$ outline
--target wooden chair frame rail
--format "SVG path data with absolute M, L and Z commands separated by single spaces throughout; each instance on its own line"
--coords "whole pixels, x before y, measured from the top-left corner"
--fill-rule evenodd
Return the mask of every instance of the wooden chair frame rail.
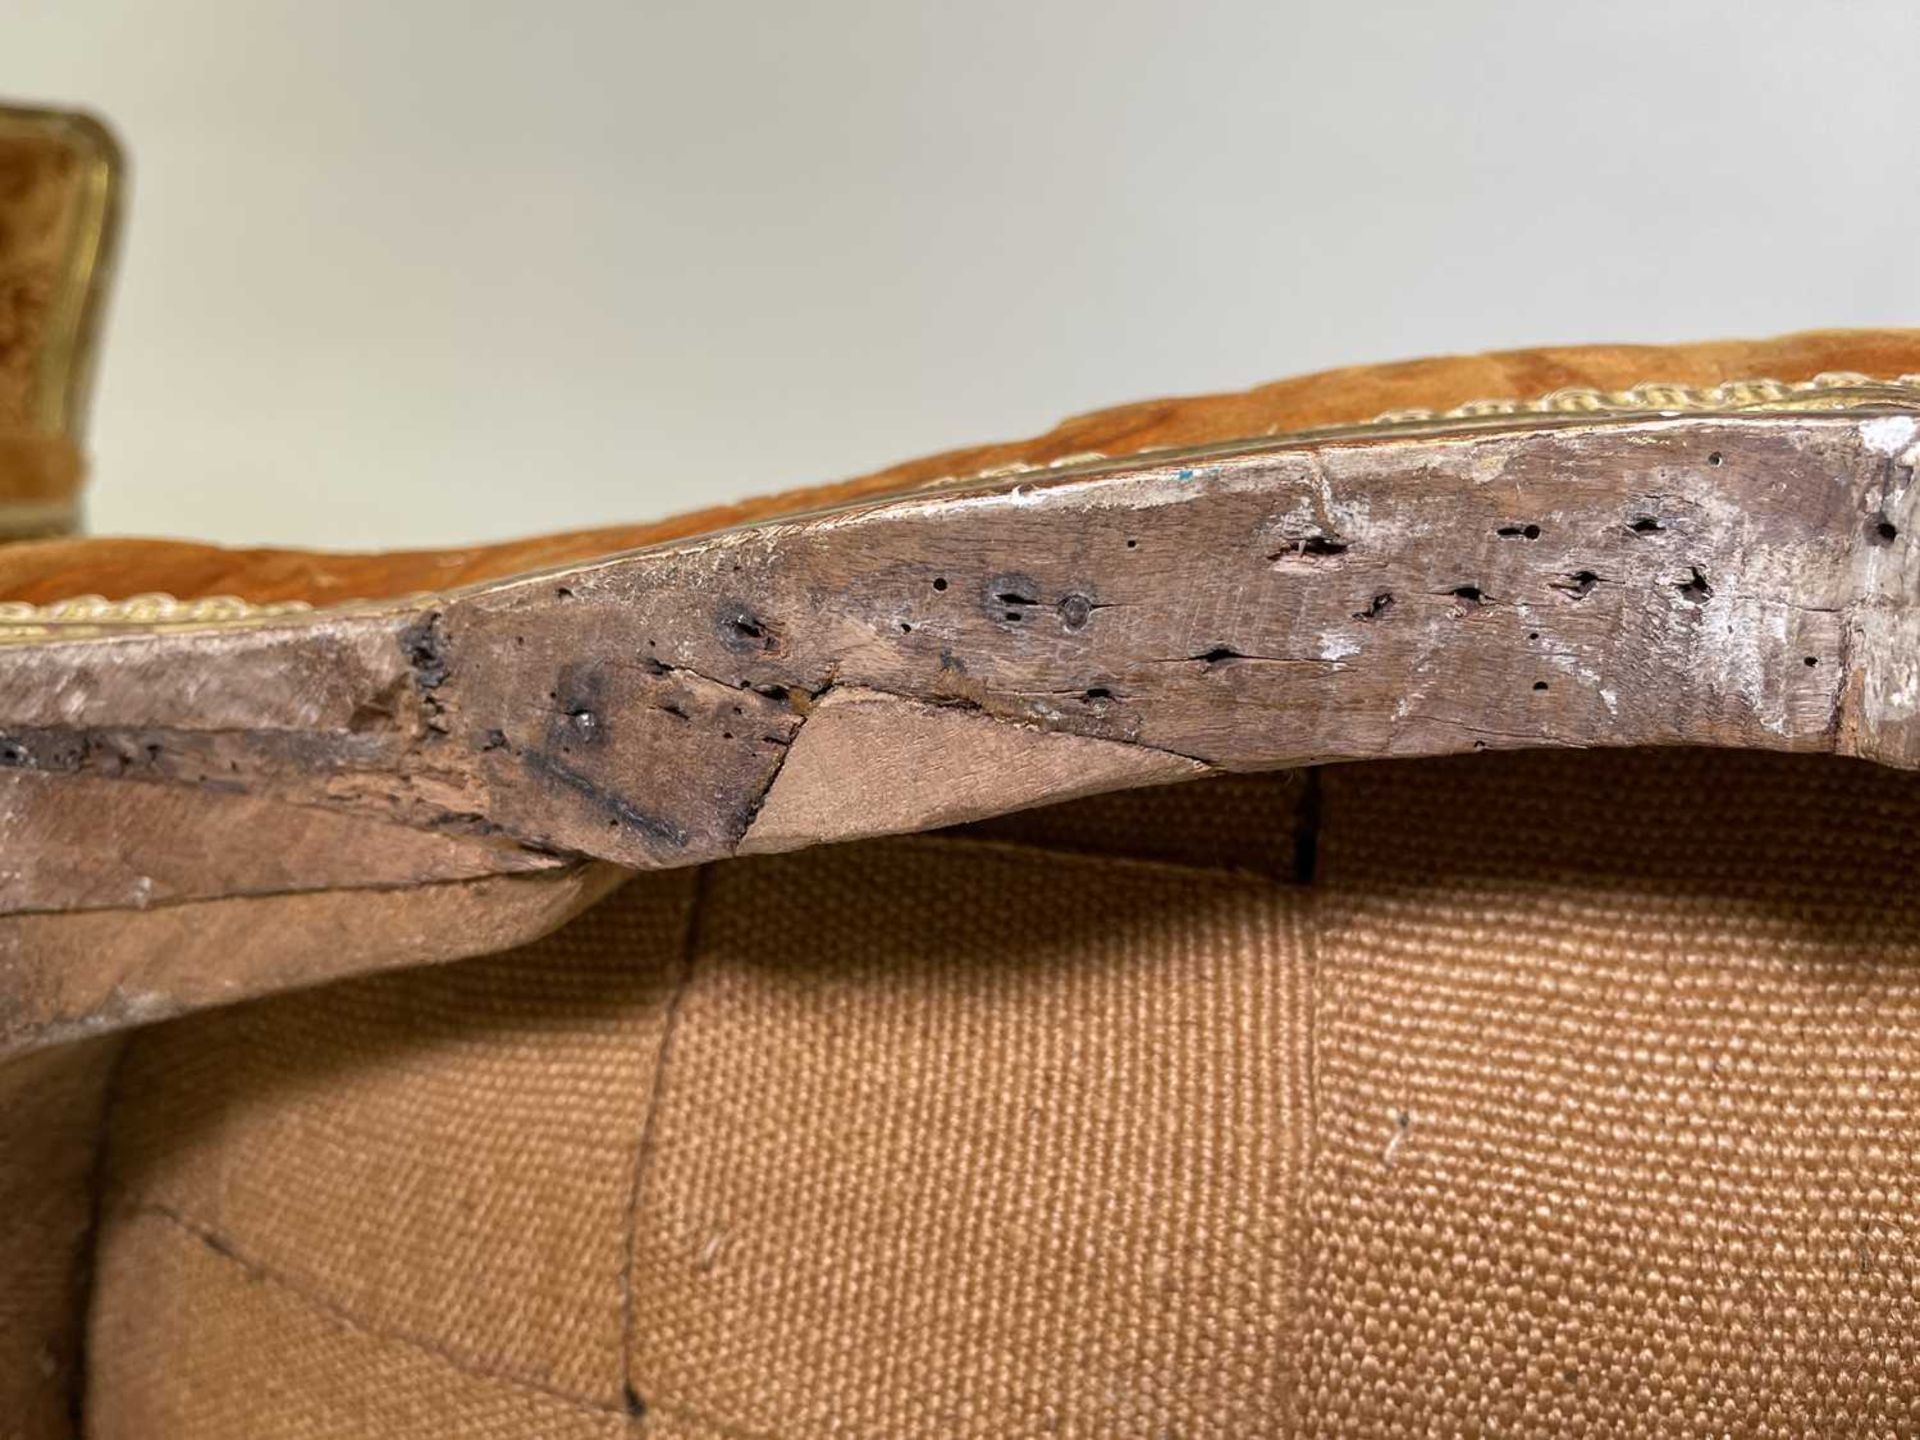
M 1094 791 L 1234 771 L 1528 746 L 1707 745 L 1832 752 L 1908 768 L 1920 762 L 1920 610 L 1914 605 L 1920 410 L 1866 391 L 1837 408 L 1753 413 L 1473 416 L 1111 460 L 923 490 L 405 603 L 60 633 L 28 627 L 0 651 L 0 826 L 11 862 L 0 875 L 0 1048 L 16 1048 L 356 969 L 491 949 L 554 924 L 625 872 L 939 825 Z M 308 940 L 239 943 L 297 907 Z

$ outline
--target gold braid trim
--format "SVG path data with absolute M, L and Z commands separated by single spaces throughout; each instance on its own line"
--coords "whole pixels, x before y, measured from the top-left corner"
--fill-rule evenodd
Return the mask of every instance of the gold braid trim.
M 154 629 L 176 625 L 193 626 L 229 624 L 311 612 L 316 608 L 304 600 L 256 604 L 229 595 L 183 600 L 156 591 L 112 601 L 96 594 L 73 597 L 42 605 L 20 602 L 0 602 L 0 640 L 51 638 L 117 628 Z
M 1551 415 L 1612 415 L 1749 411 L 1753 410 L 1843 408 L 1856 404 L 1898 402 L 1920 404 L 1920 374 L 1904 374 L 1888 382 L 1853 372 L 1824 372 L 1802 382 L 1786 382 L 1770 379 L 1736 380 L 1705 388 L 1651 382 L 1616 392 L 1587 387 L 1568 387 L 1531 400 L 1478 400 L 1445 410 L 1409 409 L 1387 412 L 1371 423 L 1389 425 L 1510 416 Z
M 1735 380 L 1708 387 L 1652 382 L 1613 392 L 1590 387 L 1568 387 L 1532 399 L 1483 399 L 1442 410 L 1414 408 L 1389 411 L 1367 422 L 1334 424 L 1284 432 L 1277 424 L 1259 437 L 1204 445 L 1150 447 L 1117 456 L 1091 450 L 1043 462 L 1016 461 L 972 474 L 945 476 L 924 482 L 920 489 L 948 488 L 1141 457 L 1237 451 L 1253 446 L 1321 438 L 1362 439 L 1508 418 L 1554 420 L 1649 418 L 1680 414 L 1758 414 L 1848 410 L 1881 406 L 1920 409 L 1920 372 L 1883 380 L 1853 372 L 1834 371 L 1793 383 L 1766 378 Z
M 25 623 L 142 624 L 215 621 L 311 611 L 311 603 L 296 600 L 255 604 L 233 596 L 212 596 L 183 601 L 165 593 L 150 592 L 115 601 L 96 595 L 74 597 L 39 606 L 24 602 L 0 602 L 0 625 Z

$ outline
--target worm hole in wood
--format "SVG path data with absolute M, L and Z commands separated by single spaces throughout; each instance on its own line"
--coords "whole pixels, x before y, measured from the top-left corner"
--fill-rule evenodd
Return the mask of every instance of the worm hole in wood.
M 1309 561 L 1329 559 L 1344 555 L 1351 548 L 1350 543 L 1340 536 L 1321 533 L 1291 541 L 1278 550 L 1268 555 L 1269 562 L 1277 563 L 1295 559 L 1304 559 Z
M 1019 623 L 1026 618 L 1028 609 L 1039 605 L 1040 586 L 1031 577 L 1024 574 L 1009 574 L 996 577 L 987 585 L 987 609 L 1008 623 Z
M 757 650 L 772 651 L 779 647 L 779 639 L 773 627 L 749 607 L 736 602 L 723 607 L 716 617 L 718 631 L 723 644 L 735 653 Z
M 1690 567 L 1690 577 L 1676 586 L 1683 599 L 1695 604 L 1702 604 L 1713 595 L 1713 590 L 1707 579 L 1697 567 Z

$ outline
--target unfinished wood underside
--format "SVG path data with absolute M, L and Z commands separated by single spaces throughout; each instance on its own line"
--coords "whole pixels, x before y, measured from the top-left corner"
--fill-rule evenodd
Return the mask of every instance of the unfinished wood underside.
M 417 885 L 547 885 L 589 860 L 642 869 L 935 825 L 1103 789 L 1233 771 L 1524 746 L 1711 745 L 1836 752 L 1899 766 L 1920 764 L 1920 656 L 1913 535 L 1920 415 L 1897 397 L 1868 391 L 1840 410 L 1603 417 L 1505 416 L 1106 461 L 900 495 L 417 601 L 217 623 L 97 625 L 70 639 L 30 627 L 0 654 L 0 1045 L 22 1046 L 127 1012 L 123 977 L 147 972 L 139 941 L 50 944 L 48 924 L 119 915 L 135 936 L 164 908 Z M 298 983 L 251 949 L 227 962 L 223 995 Z M 149 1011 L 205 1002 L 208 986 L 141 990 Z

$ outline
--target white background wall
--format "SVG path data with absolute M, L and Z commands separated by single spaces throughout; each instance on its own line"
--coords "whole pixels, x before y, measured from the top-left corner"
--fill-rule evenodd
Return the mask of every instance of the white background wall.
M 450 0 L 5 0 L 0 6 L 0 94 L 93 107 L 117 125 L 135 161 L 131 218 L 96 406 L 93 529 L 337 546 L 445 543 L 625 519 L 857 471 L 918 452 L 1042 429 L 1063 414 L 1149 394 L 1226 387 L 1348 361 L 1541 342 L 1763 334 L 1822 324 L 1920 323 L 1920 5 L 1911 0 L 1276 2 L 1272 0 L 742 3 L 454 3 Z

